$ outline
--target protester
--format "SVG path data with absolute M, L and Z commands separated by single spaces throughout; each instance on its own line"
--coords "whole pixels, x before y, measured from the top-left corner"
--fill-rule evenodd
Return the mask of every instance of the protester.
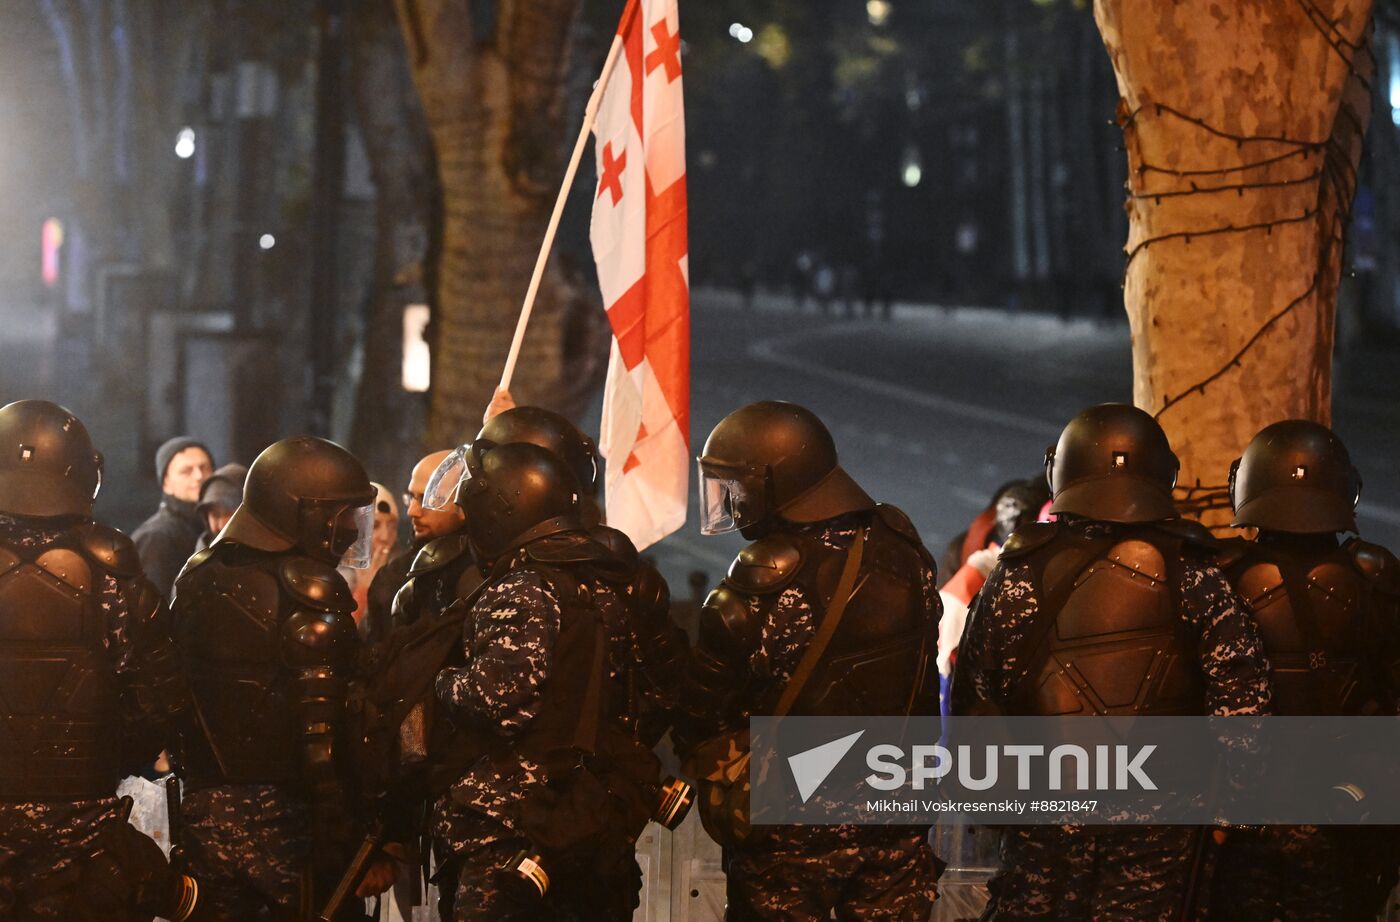
M 411 471 L 409 484 L 402 497 L 402 507 L 410 522 L 413 537 L 409 547 L 401 553 L 394 555 L 381 567 L 368 586 L 365 611 L 359 622 L 361 636 L 369 643 L 377 644 L 386 639 L 394 626 L 393 608 L 396 596 L 409 578 L 409 572 L 420 551 L 432 541 L 458 534 L 463 523 L 461 511 L 454 505 L 444 509 L 428 509 L 423 504 L 424 494 L 430 478 L 440 463 L 451 454 L 450 449 L 432 452 L 420 459 Z
M 356 604 L 354 615 L 357 624 L 362 624 L 367 612 L 369 591 L 375 579 L 397 550 L 399 517 L 398 507 L 387 487 L 375 482 L 376 497 L 371 551 L 368 565 L 362 569 L 344 565 L 338 568 L 350 589 Z
M 244 484 L 247 474 L 247 467 L 237 464 L 225 464 L 213 472 L 201 487 L 196 511 L 204 523 L 204 530 L 197 542 L 196 550 L 201 550 L 211 544 L 242 502 Z
M 155 465 L 157 480 L 161 485 L 162 497 L 158 510 L 131 534 L 146 575 L 164 596 L 169 597 L 176 578 L 193 552 L 206 525 L 196 511 L 202 485 L 213 471 L 212 456 L 203 443 L 187 435 L 167 440 L 156 452 Z

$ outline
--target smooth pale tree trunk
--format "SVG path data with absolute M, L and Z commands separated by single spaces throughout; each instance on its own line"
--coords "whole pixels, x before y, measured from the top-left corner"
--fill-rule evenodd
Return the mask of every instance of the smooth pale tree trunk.
M 472 14 L 483 6 L 466 0 L 395 0 L 435 151 L 442 197 L 442 223 L 434 323 L 434 349 L 428 444 L 453 444 L 474 436 L 501 371 L 562 172 L 567 130 L 564 121 L 567 62 L 579 0 L 497 0 L 493 24 L 475 22 Z M 600 350 L 580 347 L 580 331 L 606 323 L 600 305 L 581 293 L 585 286 L 569 280 L 555 257 L 544 277 L 512 389 L 518 402 L 538 403 L 572 416 L 580 410 L 604 371 Z
M 1301 417 L 1329 424 L 1335 315 L 1344 235 L 1369 115 L 1369 81 L 1376 68 L 1369 48 L 1371 0 L 1094 0 L 1094 14 L 1116 72 L 1120 94 L 1119 117 L 1128 159 L 1128 236 L 1124 299 L 1132 330 L 1135 403 L 1158 416 L 1182 460 L 1179 496 L 1186 511 L 1213 525 L 1228 521 L 1227 479 L 1230 463 L 1259 429 L 1276 420 Z

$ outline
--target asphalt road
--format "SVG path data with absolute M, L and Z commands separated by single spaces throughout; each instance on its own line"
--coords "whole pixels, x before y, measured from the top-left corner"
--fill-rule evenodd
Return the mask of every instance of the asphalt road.
M 1131 401 L 1131 358 L 1126 324 L 1106 325 L 981 309 L 897 305 L 893 320 L 823 316 L 810 307 L 799 313 L 787 298 L 760 298 L 754 311 L 745 311 L 734 294 L 699 290 L 693 302 L 692 445 L 697 454 L 712 426 L 730 410 L 761 398 L 799 401 L 821 415 L 834 432 L 844 466 L 877 498 L 908 511 L 934 553 L 965 526 L 1003 481 L 1038 475 L 1045 447 L 1055 441 L 1063 424 L 1083 407 L 1104 401 Z M 1384 371 L 1395 357 L 1373 352 L 1351 357 L 1338 373 L 1334 425 L 1353 453 L 1366 481 L 1358 518 L 1364 536 L 1400 548 L 1400 387 Z M 735 536 L 700 537 L 693 512 L 685 529 L 652 551 L 678 591 L 688 571 L 700 569 L 716 581 L 743 541 Z

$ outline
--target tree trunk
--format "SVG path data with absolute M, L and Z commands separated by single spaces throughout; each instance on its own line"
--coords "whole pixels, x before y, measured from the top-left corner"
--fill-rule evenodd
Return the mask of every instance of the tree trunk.
M 366 465 L 394 483 L 406 482 L 411 465 L 423 454 L 420 414 L 413 400 L 402 390 L 403 310 L 407 304 L 423 300 L 423 262 L 426 257 L 432 179 L 428 136 L 422 110 L 408 72 L 403 40 L 388 3 L 356 3 L 350 13 L 351 81 L 356 113 L 374 181 L 376 238 L 374 265 L 366 298 L 363 358 L 350 446 Z
M 1095 17 L 1116 71 L 1120 95 L 1119 114 L 1129 166 L 1127 209 L 1130 221 L 1123 295 L 1133 334 L 1135 403 L 1158 416 L 1183 462 L 1178 494 L 1186 511 L 1213 525 L 1228 521 L 1227 475 L 1231 462 L 1261 427 L 1286 417 L 1330 422 L 1331 366 L 1342 244 L 1369 115 L 1369 80 L 1375 69 L 1369 47 L 1371 0 L 1094 0 Z
M 568 52 L 579 0 L 498 0 L 492 34 L 477 35 L 471 0 L 396 0 L 436 156 L 444 210 L 434 334 L 433 380 L 427 441 L 435 445 L 455 444 L 474 435 L 500 374 L 562 172 L 565 131 L 563 122 Z M 599 350 L 579 345 L 580 332 L 604 323 L 602 308 L 567 277 L 556 255 L 544 276 L 512 389 L 518 402 L 543 404 L 571 416 L 579 412 L 604 372 Z

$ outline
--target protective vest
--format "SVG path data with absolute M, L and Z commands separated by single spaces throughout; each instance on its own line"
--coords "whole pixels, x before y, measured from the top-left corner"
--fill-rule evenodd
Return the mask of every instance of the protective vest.
M 1227 576 L 1257 622 L 1271 667 L 1274 712 L 1281 715 L 1367 715 L 1393 712 L 1393 698 L 1384 691 L 1386 679 L 1372 662 L 1376 649 L 1394 647 L 1390 636 L 1400 625 L 1386 622 L 1378 609 L 1387 593 L 1367 568 L 1368 558 L 1390 557 L 1384 550 L 1354 538 L 1343 546 L 1319 549 L 1311 553 L 1251 542 L 1233 542 L 1224 560 Z
M 225 784 L 279 784 L 296 782 L 301 776 L 299 701 L 294 684 L 296 663 L 304 665 L 308 652 L 297 636 L 283 629 L 294 615 L 306 612 L 350 612 L 354 608 L 348 589 L 335 569 L 305 556 L 267 554 L 229 543 L 219 543 L 193 556 L 177 581 L 172 613 L 174 638 L 189 683 L 192 703 L 183 733 L 183 761 L 191 787 Z
M 0 731 L 0 798 L 11 800 L 73 800 L 110 796 L 121 776 L 122 689 L 106 647 L 107 624 L 100 602 L 101 584 L 107 574 L 121 579 L 139 575 L 134 549 L 121 535 L 91 523 L 68 529 L 56 542 L 42 547 L 22 547 L 0 542 Z M 130 554 L 112 553 L 116 538 Z
M 1173 522 L 1169 525 L 1115 526 L 1109 538 L 1088 538 L 1074 530 L 1050 524 L 1019 530 L 1003 551 L 1003 560 L 1024 558 L 1030 567 L 1040 611 L 1024 635 L 1021 678 L 1013 690 L 1010 713 L 1032 715 L 1192 715 L 1204 712 L 1204 685 L 1196 658 L 1198 639 L 1181 616 L 1179 594 L 1183 543 L 1210 540 L 1207 532 L 1196 538 L 1198 526 Z
M 416 555 L 408 572 L 408 579 L 395 596 L 393 606 L 393 624 L 397 627 L 413 624 L 422 617 L 438 615 L 458 599 L 466 599 L 483 581 L 465 534 L 451 534 L 429 541 Z
M 934 565 L 911 522 L 896 508 L 881 504 L 869 516 L 869 529 L 855 588 L 832 640 L 791 710 L 794 715 L 904 715 L 937 713 L 936 672 L 933 668 L 938 616 L 926 603 L 921 573 Z M 731 608 L 747 618 L 748 605 L 732 606 L 725 597 L 729 592 L 775 600 L 790 585 L 799 586 L 822 618 L 831 601 L 847 556 L 846 550 L 832 548 L 797 530 L 768 536 L 744 549 L 707 605 Z M 739 633 L 754 634 L 754 629 L 737 628 Z

